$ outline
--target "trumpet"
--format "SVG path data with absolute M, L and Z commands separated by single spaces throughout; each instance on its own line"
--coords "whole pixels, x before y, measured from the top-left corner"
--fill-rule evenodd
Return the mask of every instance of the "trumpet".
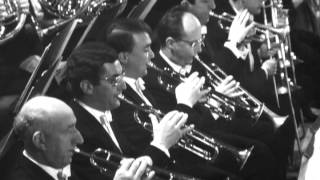
M 214 162 L 218 156 L 221 149 L 223 149 L 231 153 L 234 157 L 239 166 L 240 171 L 244 167 L 254 147 L 254 145 L 247 149 L 239 149 L 228 144 L 218 141 L 214 138 L 206 135 L 198 130 L 193 129 L 178 141 L 177 145 L 182 148 L 190 152 L 207 161 Z M 135 121 L 148 131 L 151 132 L 153 131 L 151 123 L 141 120 L 139 116 L 139 110 L 146 113 L 155 115 L 159 119 L 165 115 L 161 111 L 150 106 L 144 105 L 138 105 L 127 99 L 123 95 L 119 95 L 118 98 L 122 101 L 134 107 L 136 110 L 134 113 L 134 117 Z M 183 126 L 187 128 L 187 125 Z
M 254 24 L 254 30 L 259 33 L 261 33 L 261 35 L 257 35 L 250 37 L 248 37 L 255 41 L 262 42 L 264 42 L 266 39 L 265 35 L 267 32 L 267 31 L 277 35 L 281 35 L 279 36 L 284 37 L 289 33 L 290 30 L 289 29 L 285 27 L 281 28 L 282 27 L 277 28 L 259 23 L 255 22 L 253 22 Z M 223 21 L 230 22 L 230 23 L 234 21 L 235 16 L 224 12 L 221 14 L 217 14 L 212 11 L 208 14 L 212 17 L 216 18 L 220 21 L 219 25 L 223 27 L 222 23 L 220 22 Z M 226 29 L 228 28 L 223 28 Z
M 248 109 L 247 109 L 251 117 L 256 121 L 259 119 L 263 112 L 264 113 L 265 113 L 269 119 L 273 123 L 275 128 L 279 127 L 285 122 L 288 117 L 289 116 L 281 116 L 277 114 L 270 109 L 266 106 L 260 100 L 256 98 L 246 90 L 240 86 L 239 85 L 238 90 L 239 91 L 243 93 L 243 95 L 236 97 L 237 101 L 252 107 Z M 215 64 L 211 62 L 211 67 L 210 67 L 201 60 L 197 54 L 194 59 L 199 62 L 200 65 L 206 69 L 209 80 L 210 78 L 210 83 L 213 86 L 220 82 L 227 77 L 227 74 L 220 68 Z
M 216 91 L 212 88 L 208 87 L 212 90 L 207 94 L 206 101 L 201 103 L 207 108 L 210 109 L 211 113 L 217 114 L 218 115 L 226 119 L 231 120 L 234 112 L 234 107 L 239 107 L 245 109 L 251 108 L 248 106 L 240 102 L 240 103 L 236 102 L 232 99 Z M 165 76 L 173 80 L 178 83 L 184 82 L 184 77 L 183 77 L 179 74 L 173 71 L 166 68 L 162 69 L 161 69 L 151 62 L 148 62 L 148 67 L 153 69 L 161 74 L 157 79 L 160 85 L 170 92 L 174 92 L 174 90 L 175 86 L 171 84 L 166 83 L 162 78 L 162 76 Z
M 77 146 L 74 150 L 75 153 L 82 155 L 89 158 L 90 160 L 91 165 L 99 169 L 101 173 L 106 173 L 112 169 L 117 169 L 120 165 L 120 161 L 125 158 L 119 154 L 100 148 L 98 148 L 92 153 L 91 154 L 80 150 Z M 200 180 L 200 179 L 172 172 L 171 172 L 167 170 L 152 166 L 153 167 L 150 166 L 146 168 L 144 175 L 145 176 L 147 177 L 151 172 L 155 172 L 155 177 L 154 175 L 153 179 L 166 180 Z

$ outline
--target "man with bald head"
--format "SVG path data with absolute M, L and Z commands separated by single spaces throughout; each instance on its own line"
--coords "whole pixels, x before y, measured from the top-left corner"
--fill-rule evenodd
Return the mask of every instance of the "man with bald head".
M 70 164 L 72 160 L 74 149 L 77 145 L 83 143 L 83 139 L 80 133 L 75 127 L 76 119 L 70 107 L 60 100 L 53 98 L 41 96 L 30 99 L 24 106 L 16 117 L 14 123 L 14 130 L 22 140 L 24 143 L 23 157 L 22 155 L 17 166 L 8 179 L 54 179 L 58 180 L 58 173 L 63 172 L 66 176 L 71 176 Z
M 76 127 L 76 118 L 71 108 L 61 100 L 55 98 L 43 96 L 39 96 L 31 99 L 24 105 L 19 113 L 16 117 L 14 123 L 14 129 L 20 138 L 24 143 L 23 155 L 21 156 L 15 168 L 7 178 L 9 180 L 65 180 L 68 178 L 74 180 L 80 179 L 73 172 L 70 165 L 76 146 L 83 143 L 83 138 Z M 129 179 L 140 179 L 143 174 L 147 164 L 144 160 L 140 159 L 133 161 L 133 159 L 127 159 L 122 162 L 122 165 L 116 173 L 114 180 Z
M 201 23 L 196 17 L 182 6 L 176 6 L 169 10 L 162 18 L 156 30 L 159 43 L 160 43 L 160 49 L 155 51 L 155 57 L 152 61 L 159 68 L 170 70 L 184 77 L 188 76 L 191 68 L 204 75 L 203 69 L 197 66 L 193 62 L 195 56 L 202 50 L 201 43 L 202 45 Z M 240 172 L 232 166 L 232 157 L 225 155 L 218 156 L 221 158 L 214 162 L 214 166 L 234 173 L 244 179 L 272 179 L 275 173 L 269 173 L 276 171 L 273 167 L 274 161 L 272 154 L 268 149 L 265 144 L 244 137 L 228 134 L 222 131 L 223 127 L 218 127 L 223 124 L 218 123 L 222 118 L 215 120 L 216 116 L 211 114 L 210 110 L 198 103 L 192 107 L 195 112 L 199 114 L 199 118 L 193 120 L 189 119 L 188 122 L 194 123 L 196 128 L 209 134 L 217 139 L 240 148 L 247 148 L 253 145 L 255 147 L 247 163 Z M 168 78 L 151 69 L 144 79 L 145 83 L 146 89 L 149 90 L 163 111 L 172 109 L 178 103 L 174 94 L 167 91 L 165 87 L 161 85 L 159 78 L 161 78 L 162 84 L 176 84 L 173 79 Z M 188 155 L 189 158 L 185 158 L 186 156 L 179 158 L 183 152 L 177 154 L 177 163 L 182 162 L 181 172 L 189 173 L 193 173 L 194 176 L 198 176 L 202 178 L 212 179 L 213 175 L 213 171 L 209 171 L 210 166 L 202 161 L 198 161 L 192 155 Z M 216 89 L 222 93 L 231 95 L 234 94 L 234 89 L 239 85 L 228 76 Z M 193 167 L 197 166 L 198 170 Z M 262 165 L 260 162 L 264 162 Z

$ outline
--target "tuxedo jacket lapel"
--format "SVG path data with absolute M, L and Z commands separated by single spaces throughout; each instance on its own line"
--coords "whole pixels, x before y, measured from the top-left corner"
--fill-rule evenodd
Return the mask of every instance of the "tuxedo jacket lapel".
M 84 140 L 84 144 L 79 146 L 81 147 L 82 146 L 91 151 L 95 150 L 98 147 L 104 148 L 118 153 L 121 153 L 119 149 L 112 140 L 110 136 L 105 130 L 99 122 L 94 117 L 75 101 L 73 101 L 70 105 L 72 108 L 76 116 L 77 120 L 77 127 L 83 136 Z M 121 143 L 119 139 L 117 137 L 117 130 L 113 128 L 113 132 L 114 132 L 120 146 L 121 148 Z
M 132 87 L 127 84 L 127 89 L 124 91 L 123 92 L 124 95 L 135 103 L 139 104 L 137 105 L 145 104 L 145 103 L 141 97 L 136 93 Z M 147 98 L 152 105 L 153 107 L 157 107 L 156 103 L 154 99 L 148 89 L 146 89 L 142 91 L 144 96 Z

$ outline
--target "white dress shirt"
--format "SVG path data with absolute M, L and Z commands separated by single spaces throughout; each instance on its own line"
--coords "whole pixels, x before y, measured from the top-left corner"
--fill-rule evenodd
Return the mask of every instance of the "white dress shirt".
M 145 90 L 142 88 L 141 90 L 138 86 L 137 88 L 137 84 L 142 83 L 143 84 L 144 84 L 143 80 L 141 78 L 137 79 L 134 79 L 130 77 L 124 76 L 123 79 L 139 96 L 144 102 L 146 105 L 151 106 L 153 106 L 152 105 L 148 99 L 145 96 L 142 91 Z M 170 157 L 170 153 L 169 153 L 168 149 L 159 143 L 154 141 L 152 141 L 151 144 L 152 146 L 156 147 L 162 151 L 169 157 Z M 152 114 L 149 114 L 149 117 L 151 120 L 153 128 L 154 131 L 155 129 L 154 127 L 158 125 L 159 122 L 156 116 Z M 140 86 L 142 86 L 141 84 Z M 138 83 L 137 82 L 138 80 Z
M 54 179 L 57 180 L 59 180 L 57 176 L 58 172 L 60 172 L 62 169 L 62 173 L 67 177 L 70 177 L 71 175 L 70 164 L 61 169 L 57 169 L 50 166 L 45 165 L 39 162 L 33 158 L 28 154 L 26 150 L 23 150 L 23 155 L 32 162 L 38 166 L 42 169 L 49 175 Z
M 169 59 L 163 52 L 161 49 L 159 52 L 160 55 L 167 63 L 174 71 L 184 76 L 186 76 L 186 74 L 191 72 L 192 66 L 191 64 L 187 65 L 183 67 L 180 65 L 176 64 Z
M 99 110 L 93 108 L 87 105 L 79 100 L 77 100 L 78 103 L 93 116 L 94 116 L 97 121 L 102 125 L 105 130 L 109 135 L 114 143 L 118 148 L 121 152 L 123 152 L 122 151 L 114 133 L 110 124 L 110 123 L 112 120 L 112 115 L 110 111 L 107 111 L 103 112 Z M 101 117 L 103 116 L 107 117 L 106 118 L 105 123 L 101 122 Z

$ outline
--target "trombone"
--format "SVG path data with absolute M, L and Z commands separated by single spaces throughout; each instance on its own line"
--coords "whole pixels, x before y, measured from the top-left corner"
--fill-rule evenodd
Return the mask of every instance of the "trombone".
M 243 92 L 243 95 L 236 97 L 236 102 L 238 102 L 246 105 L 252 107 L 248 109 L 248 111 L 252 118 L 257 121 L 264 112 L 273 123 L 275 128 L 279 127 L 285 122 L 288 117 L 289 116 L 281 116 L 277 114 L 270 109 L 266 106 L 260 100 L 256 98 L 252 95 L 246 90 L 240 86 L 239 85 L 238 90 L 238 91 Z M 195 59 L 200 65 L 206 69 L 208 78 L 209 78 L 210 82 L 210 84 L 215 88 L 216 84 L 220 82 L 227 77 L 227 74 L 220 68 L 215 64 L 211 62 L 211 67 L 210 67 L 201 60 L 198 55 L 197 56 L 196 54 Z
M 100 148 L 97 148 L 93 153 L 89 153 L 82 151 L 79 148 L 75 147 L 74 152 L 81 155 L 89 158 L 90 160 L 91 165 L 99 169 L 102 174 L 107 173 L 108 169 L 112 169 L 116 168 L 117 169 L 120 165 L 120 161 L 125 158 L 119 154 Z M 167 170 L 152 166 L 153 167 L 150 166 L 146 168 L 144 175 L 145 176 L 147 177 L 152 171 L 155 172 L 155 177 L 154 175 L 153 179 L 166 180 L 200 180 L 200 179 L 172 172 Z
M 240 171 L 246 163 L 254 147 L 254 145 L 247 149 L 239 149 L 230 145 L 218 141 L 212 137 L 208 136 L 201 132 L 193 129 L 178 141 L 177 145 L 182 148 L 190 152 L 207 161 L 214 162 L 218 156 L 221 149 L 223 149 L 231 153 L 235 158 L 240 167 L 239 166 Z M 135 121 L 148 131 L 151 132 L 153 131 L 152 124 L 144 121 L 140 119 L 139 114 L 139 110 L 146 113 L 155 115 L 159 119 L 165 115 L 161 111 L 150 106 L 144 105 L 138 105 L 129 100 L 122 95 L 119 95 L 118 98 L 122 101 L 134 107 L 136 110 L 134 113 L 134 117 Z

